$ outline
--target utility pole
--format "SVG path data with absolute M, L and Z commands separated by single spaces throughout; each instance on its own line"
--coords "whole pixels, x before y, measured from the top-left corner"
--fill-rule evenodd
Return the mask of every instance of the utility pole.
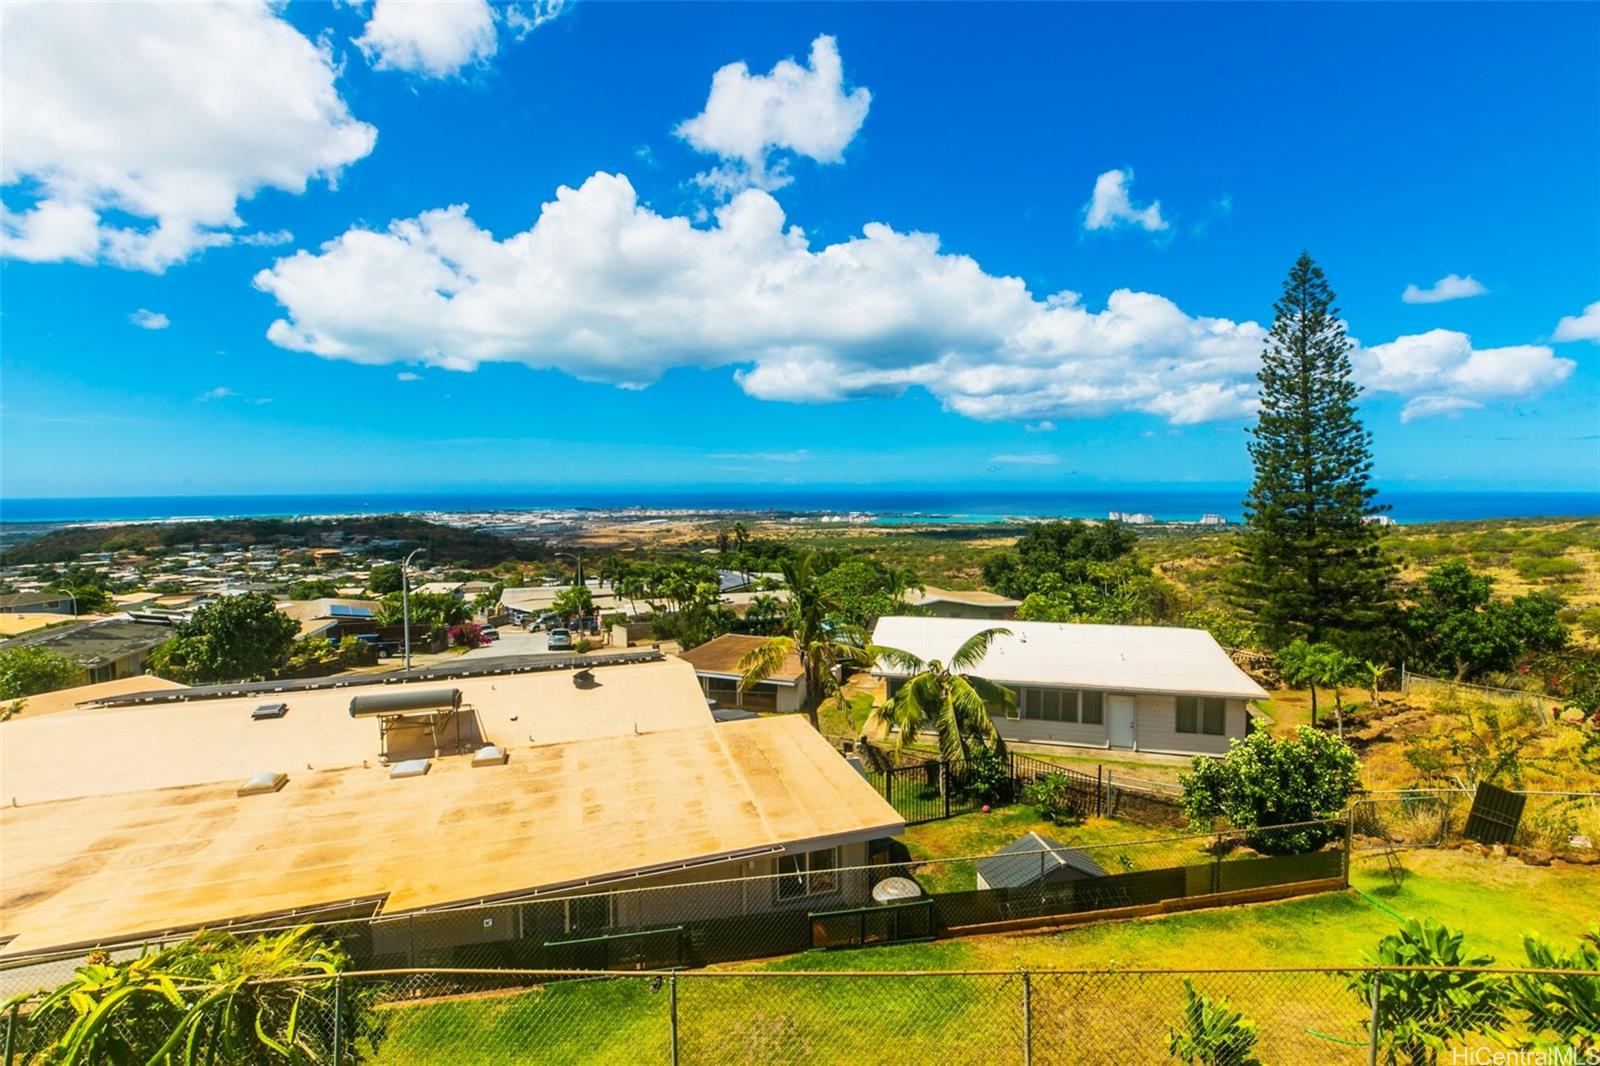
M 409 567 L 413 558 L 425 549 L 417 547 L 403 561 L 401 565 L 402 573 L 402 601 L 403 621 L 404 667 L 408 672 L 411 667 L 411 651 L 409 609 Z

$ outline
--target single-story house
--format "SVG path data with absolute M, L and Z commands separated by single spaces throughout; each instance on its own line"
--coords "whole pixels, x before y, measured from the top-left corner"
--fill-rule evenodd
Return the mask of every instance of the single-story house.
M 85 621 L 34 632 L 0 643 L 0 647 L 40 647 L 75 660 L 82 669 L 80 684 L 94 683 L 143 673 L 150 652 L 171 637 L 173 632 L 171 621 L 143 618 L 112 617 Z
M 422 594 L 442 596 L 446 596 L 457 599 L 463 599 L 465 583 L 457 581 L 434 581 L 412 586 L 411 590 L 412 594 Z
M 805 704 L 807 683 L 798 655 L 791 652 L 781 668 L 768 679 L 740 691 L 739 682 L 743 676 L 737 665 L 745 655 L 766 643 L 766 638 L 739 634 L 724 634 L 694 648 L 680 653 L 680 657 L 691 664 L 707 699 L 720 709 L 738 709 L 754 711 L 800 711 Z
M 71 596 L 58 592 L 19 592 L 15 593 L 0 594 L 0 613 L 45 613 L 70 615 L 75 613 L 75 606 Z
M 976 863 L 977 887 L 981 889 L 1018 888 L 1109 876 L 1108 872 L 1085 853 L 1068 847 L 1036 832 L 1031 832 Z
M 532 942 L 770 911 L 824 911 L 868 903 L 868 842 L 902 832 L 904 820 L 809 724 L 793 716 L 715 724 L 691 668 L 675 659 L 592 666 L 584 678 L 565 668 L 340 687 L 290 686 L 266 695 L 212 695 L 209 689 L 119 695 L 64 713 L 16 718 L 0 732 L 0 838 L 6 843 L 5 890 L 0 896 L 0 959 L 137 941 L 156 935 L 282 919 L 374 918 L 371 951 L 383 957 L 500 941 Z M 471 742 L 496 751 L 432 752 L 418 771 L 380 759 L 380 721 L 357 713 L 356 697 L 449 687 L 448 713 L 465 719 Z M 517 902 L 506 920 L 469 909 L 480 903 Z M 427 920 L 427 945 L 414 943 L 404 915 Z
M 903 599 L 906 606 L 919 609 L 920 613 L 936 617 L 987 619 L 1011 619 L 1022 602 L 987 591 L 952 590 L 933 586 L 925 586 L 920 589 L 908 590 Z
M 312 600 L 279 602 L 276 606 L 279 611 L 297 622 L 301 628 L 296 639 L 322 637 L 337 641 L 348 635 L 377 632 L 376 614 L 381 605 L 378 601 L 368 599 L 324 597 Z
M 878 620 L 872 643 L 909 652 L 923 659 L 947 661 L 964 642 L 985 628 L 1005 628 L 1010 635 L 997 637 L 973 673 L 1012 690 L 1017 699 L 1011 715 L 995 724 L 1005 740 L 1191 755 L 1224 755 L 1232 739 L 1243 739 L 1248 729 L 1248 702 L 1268 694 L 1241 670 L 1206 631 L 1174 627 L 1105 625 L 891 616 Z M 891 695 L 908 674 L 903 669 L 880 661 L 873 672 L 887 680 Z
M 556 600 L 572 586 L 565 585 L 543 585 L 539 586 L 508 587 L 502 590 L 499 603 L 501 608 L 511 619 L 513 623 L 519 625 L 553 611 Z M 617 596 L 614 589 L 608 585 L 603 586 L 590 579 L 586 584 L 597 612 L 601 614 L 621 613 L 631 618 L 636 612 L 647 612 L 650 608 L 644 600 L 632 601 Z

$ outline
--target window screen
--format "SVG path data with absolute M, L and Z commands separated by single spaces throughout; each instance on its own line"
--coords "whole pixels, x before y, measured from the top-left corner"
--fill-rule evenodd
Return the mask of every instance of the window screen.
M 1103 724 L 1103 693 L 1099 691 L 1083 691 L 1081 695 L 1081 720 L 1083 724 Z
M 1197 698 L 1190 696 L 1179 696 L 1176 700 L 1176 719 L 1175 728 L 1176 732 L 1193 734 L 1198 732 L 1197 710 Z

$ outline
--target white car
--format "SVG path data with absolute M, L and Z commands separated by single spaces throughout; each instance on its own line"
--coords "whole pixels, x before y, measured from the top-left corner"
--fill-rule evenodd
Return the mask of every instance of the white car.
M 550 629 L 546 647 L 551 651 L 567 651 L 573 649 L 573 642 L 570 630 L 563 628 Z
M 485 625 L 480 628 L 480 633 L 483 638 L 489 641 L 496 641 L 500 639 L 500 633 L 496 626 Z

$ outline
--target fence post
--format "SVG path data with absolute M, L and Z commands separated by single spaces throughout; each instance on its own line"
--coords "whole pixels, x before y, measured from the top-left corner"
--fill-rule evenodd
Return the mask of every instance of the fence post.
M 1380 993 L 1380 986 L 1379 973 L 1375 970 L 1372 974 L 1371 997 L 1371 1008 L 1368 1056 L 1368 1066 L 1376 1066 L 1378 1053 L 1378 1036 Z
M 1104 815 L 1104 799 L 1103 790 L 1104 786 L 1103 777 L 1104 769 L 1103 764 L 1097 764 L 1096 784 L 1094 814 L 1098 817 Z
M 939 786 L 944 808 L 944 817 L 949 818 L 951 813 L 950 802 L 949 776 L 948 772 L 949 762 L 941 757 L 939 761 Z
M 669 1013 L 670 1035 L 670 1060 L 673 1066 L 678 1066 L 679 1060 L 678 1004 L 677 995 L 678 974 L 674 971 L 669 976 Z
M 1025 968 L 1022 972 L 1023 1041 L 1023 1060 L 1024 1066 L 1031 1066 L 1032 1060 L 1032 1041 L 1031 980 L 1031 975 Z
M 338 1066 L 342 1061 L 342 975 L 338 973 L 334 974 L 333 990 L 333 1007 L 332 1060 L 334 1066 Z
M 4 1066 L 12 1066 L 15 1038 L 15 1031 L 18 1011 L 20 1004 L 14 1002 L 7 1013 L 4 1041 Z

